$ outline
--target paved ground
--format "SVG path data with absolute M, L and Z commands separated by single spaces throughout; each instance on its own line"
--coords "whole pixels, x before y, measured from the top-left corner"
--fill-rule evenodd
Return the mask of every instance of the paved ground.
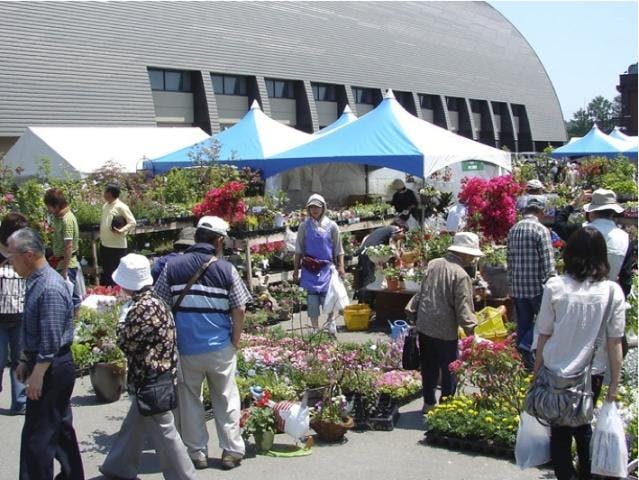
M 219 450 L 213 421 L 207 423 L 211 438 L 209 443 L 210 469 L 198 472 L 198 478 L 251 480 L 288 479 L 323 480 L 329 479 L 440 480 L 534 480 L 555 478 L 549 469 L 519 471 L 513 462 L 474 454 L 466 454 L 422 445 L 423 431 L 421 412 L 421 399 L 403 407 L 398 424 L 393 432 L 349 432 L 345 443 L 339 445 L 315 444 L 311 456 L 296 458 L 272 458 L 259 455 L 246 458 L 240 467 L 226 473 L 219 468 Z M 88 376 L 77 380 L 72 400 L 75 427 L 78 434 L 87 479 L 101 479 L 97 467 L 101 464 L 128 409 L 129 402 L 125 395 L 120 401 L 110 404 L 96 404 Z M 24 417 L 8 417 L 9 389 L 8 375 L 4 374 L 4 389 L 0 395 L 0 431 L 4 437 L 0 449 L 0 480 L 17 479 L 20 433 Z M 145 479 L 162 479 L 153 449 L 143 452 L 139 477 Z M 359 340 L 383 334 L 338 333 L 340 340 Z M 289 444 L 293 441 L 285 434 L 276 435 L 276 443 Z

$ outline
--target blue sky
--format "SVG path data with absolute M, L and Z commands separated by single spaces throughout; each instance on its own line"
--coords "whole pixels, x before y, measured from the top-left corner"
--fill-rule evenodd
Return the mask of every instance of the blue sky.
M 638 35 L 637 30 L 637 2 L 626 1 L 492 1 L 488 2 L 502 13 L 523 35 L 538 55 L 546 69 L 558 95 L 564 118 L 569 120 L 576 110 L 585 106 L 594 96 L 601 95 L 611 100 L 617 95 L 616 87 L 621 73 L 625 72 L 630 64 L 637 62 Z

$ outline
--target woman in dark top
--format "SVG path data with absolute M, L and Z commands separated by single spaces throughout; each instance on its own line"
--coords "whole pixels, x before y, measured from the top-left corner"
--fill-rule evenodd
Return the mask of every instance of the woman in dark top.
M 400 179 L 395 179 L 390 186 L 395 190 L 395 192 L 390 203 L 395 209 L 397 213 L 402 220 L 407 220 L 411 214 L 415 218 L 417 218 L 417 208 L 418 202 L 415 193 L 406 187 L 404 182 Z

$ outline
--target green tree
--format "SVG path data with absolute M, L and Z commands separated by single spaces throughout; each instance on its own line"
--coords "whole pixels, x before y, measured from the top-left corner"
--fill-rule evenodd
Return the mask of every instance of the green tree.
M 580 137 L 585 135 L 589 131 L 592 126 L 592 121 L 586 110 L 581 108 L 575 112 L 572 119 L 566 123 L 566 127 L 567 133 L 569 137 Z
M 615 126 L 620 114 L 620 96 L 616 96 L 612 102 L 600 95 L 591 100 L 585 109 L 581 108 L 574 112 L 571 120 L 566 123 L 566 129 L 569 137 L 580 137 L 585 135 L 592 127 L 592 125 L 596 123 L 600 130 L 608 134 Z

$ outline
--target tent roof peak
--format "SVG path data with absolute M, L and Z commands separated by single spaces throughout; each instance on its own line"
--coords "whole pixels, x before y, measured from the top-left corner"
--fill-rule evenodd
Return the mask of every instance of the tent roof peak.
M 255 98 L 252 103 L 250 107 L 250 110 L 261 110 L 261 108 L 257 100 Z
M 392 89 L 389 88 L 386 92 L 383 97 L 385 99 L 394 99 L 396 98 L 394 94 Z

